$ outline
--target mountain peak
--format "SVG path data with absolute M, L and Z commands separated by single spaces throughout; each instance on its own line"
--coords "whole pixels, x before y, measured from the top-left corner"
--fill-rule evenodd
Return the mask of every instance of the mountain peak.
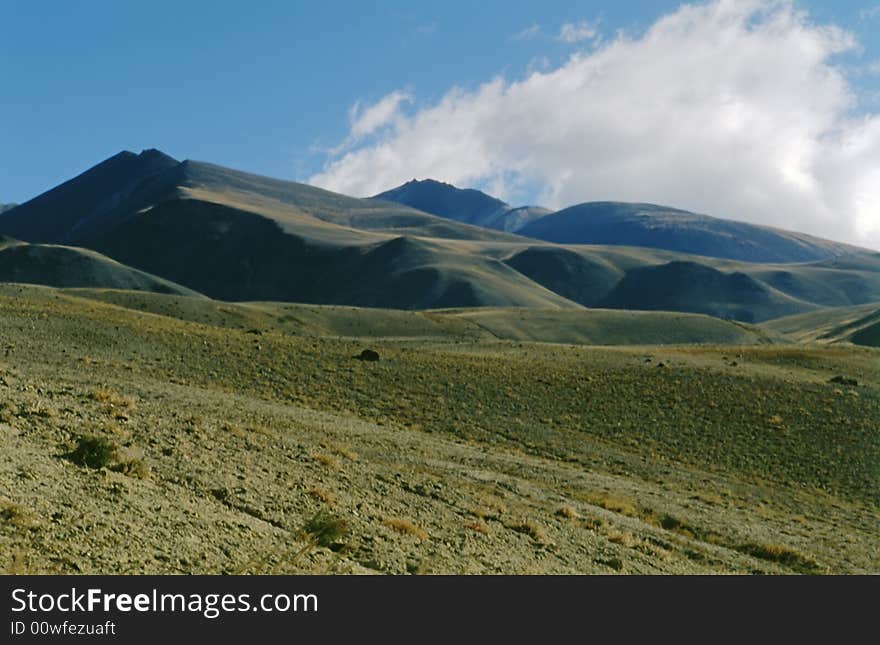
M 429 178 L 420 180 L 414 178 L 402 185 L 374 196 L 373 198 L 400 203 L 432 214 L 471 224 L 486 225 L 487 220 L 495 217 L 502 212 L 506 212 L 510 208 L 505 202 L 474 189 L 462 189 L 448 183 Z

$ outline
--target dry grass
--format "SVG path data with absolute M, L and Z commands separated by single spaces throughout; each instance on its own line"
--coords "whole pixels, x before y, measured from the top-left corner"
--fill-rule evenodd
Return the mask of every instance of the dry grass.
M 387 517 L 381 522 L 385 525 L 400 533 L 411 535 L 421 540 L 425 540 L 429 538 L 429 535 L 426 531 L 409 521 L 404 519 L 392 517 Z
M 613 529 L 610 529 L 605 535 L 608 541 L 629 548 L 634 548 L 642 544 L 642 541 L 635 537 L 630 532 Z
M 132 398 L 120 395 L 113 389 L 109 387 L 95 387 L 90 390 L 88 397 L 95 401 L 106 404 L 109 406 L 122 408 L 130 410 L 134 408 L 134 402 Z
M 346 458 L 353 461 L 358 461 L 359 456 L 351 447 L 345 444 L 339 443 L 334 443 L 329 445 L 330 450 L 337 454 Z
M 148 479 L 151 474 L 151 467 L 141 458 L 131 458 L 114 465 L 111 469 L 127 476 L 139 479 Z
M 604 491 L 576 491 L 571 494 L 581 500 L 604 509 L 630 517 L 640 517 L 644 514 L 641 513 L 637 504 L 633 499 L 626 496 Z
M 545 530 L 538 524 L 532 520 L 526 520 L 508 527 L 517 532 L 526 534 L 535 541 L 542 544 L 547 542 L 547 536 Z
M 307 491 L 307 494 L 314 499 L 331 506 L 335 501 L 335 495 L 331 492 L 325 489 L 318 487 L 313 487 Z
M 338 470 L 341 466 L 339 461 L 333 456 L 321 453 L 312 455 L 312 459 L 321 464 L 333 470 Z
M 28 559 L 24 551 L 20 549 L 13 552 L 5 566 L 4 574 L 9 575 L 25 575 L 29 573 L 29 564 Z
M 483 522 L 479 520 L 474 521 L 469 521 L 464 524 L 464 527 L 478 533 L 488 535 L 490 531 L 487 525 Z
M 30 528 L 36 523 L 32 515 L 27 509 L 20 505 L 8 500 L 0 500 L 0 521 L 6 524 L 19 528 Z
M 564 506 L 556 511 L 556 515 L 564 518 L 573 520 L 579 518 L 580 516 L 574 508 L 570 506 Z
M 737 550 L 757 558 L 774 562 L 803 573 L 821 573 L 821 567 L 813 558 L 785 545 L 766 543 L 757 544 L 753 543 L 738 545 Z

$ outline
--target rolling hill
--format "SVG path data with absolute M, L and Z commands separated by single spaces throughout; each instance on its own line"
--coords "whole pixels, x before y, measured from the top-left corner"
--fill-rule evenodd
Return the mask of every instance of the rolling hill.
M 121 264 L 101 254 L 81 248 L 24 243 L 10 238 L 0 238 L 0 282 L 24 283 L 58 287 L 105 288 L 121 289 L 196 297 L 202 297 L 196 291 Z
M 812 312 L 779 318 L 766 322 L 762 326 L 769 331 L 786 336 L 798 342 L 836 343 L 845 342 L 867 346 L 880 347 L 880 303 L 874 302 L 865 305 L 824 309 Z
M 570 207 L 548 215 L 526 225 L 517 232 L 521 235 L 561 244 L 609 244 L 655 248 L 711 257 L 732 259 L 750 262 L 777 263 L 809 262 L 846 254 L 864 252 L 863 249 L 802 234 L 717 218 L 663 206 L 615 202 L 589 202 Z
M 407 183 L 374 196 L 373 199 L 393 202 L 406 205 L 425 212 L 466 223 L 511 232 L 517 231 L 530 222 L 542 217 L 552 211 L 538 206 L 512 207 L 501 200 L 474 189 L 460 189 L 450 184 L 429 179 L 423 180 L 414 179 Z

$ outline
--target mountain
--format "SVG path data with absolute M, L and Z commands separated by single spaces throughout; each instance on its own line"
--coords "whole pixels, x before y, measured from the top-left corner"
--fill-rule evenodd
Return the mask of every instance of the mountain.
M 501 262 L 463 244 L 467 242 L 519 242 L 522 238 L 438 217 L 396 204 L 353 198 L 305 185 L 266 178 L 199 162 L 179 162 L 153 149 L 137 154 L 122 152 L 71 180 L 0 216 L 0 232 L 33 242 L 75 244 L 103 253 L 122 263 L 181 284 L 214 298 L 229 300 L 272 300 L 405 308 L 494 305 L 509 306 L 578 307 L 573 303 L 537 284 Z
M 120 289 L 186 296 L 202 296 L 193 290 L 121 264 L 103 255 L 85 249 L 51 245 L 31 244 L 8 238 L 0 238 L 0 282 L 28 283 L 49 286 L 112 289 Z
M 489 228 L 512 232 L 521 228 L 526 224 L 551 212 L 543 207 L 527 206 L 514 208 L 501 200 L 474 189 L 461 189 L 449 184 L 430 179 L 422 180 L 414 179 L 400 186 L 376 195 L 372 199 L 392 202 L 406 205 L 422 211 L 457 221 Z
M 2 213 L 15 207 L 16 205 L 17 204 L 11 203 L 6 204 L 0 203 L 0 213 Z
M 809 262 L 775 264 L 713 258 L 647 246 L 556 244 L 436 216 L 396 202 L 354 198 L 306 185 L 263 177 L 202 162 L 176 160 L 154 149 L 139 153 L 123 152 L 38 197 L 0 215 L 0 232 L 39 245 L 27 253 L 74 253 L 114 260 L 116 269 L 147 274 L 220 301 L 270 301 L 424 310 L 467 307 L 528 308 L 564 311 L 597 308 L 686 312 L 754 322 L 831 307 L 845 307 L 880 301 L 880 255 L 859 250 Z M 61 273 L 39 273 L 37 259 L 18 249 L 15 262 L 0 279 L 72 286 Z M 94 272 L 81 286 L 126 288 L 112 275 Z M 462 191 L 475 205 L 498 206 L 489 196 Z M 847 252 L 851 248 L 835 244 L 826 251 Z M 682 240 L 690 240 L 687 227 L 680 231 Z
M 710 257 L 732 259 L 750 262 L 778 263 L 809 262 L 849 253 L 864 252 L 864 249 L 787 231 L 722 219 L 659 205 L 615 202 L 587 202 L 545 216 L 522 227 L 517 233 L 525 236 L 562 244 L 609 244 L 663 249 Z

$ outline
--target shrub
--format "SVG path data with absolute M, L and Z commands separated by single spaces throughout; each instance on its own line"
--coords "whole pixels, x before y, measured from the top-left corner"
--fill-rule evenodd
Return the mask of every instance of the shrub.
M 102 437 L 92 436 L 83 436 L 78 439 L 76 448 L 70 454 L 70 458 L 74 463 L 94 469 L 99 469 L 108 466 L 115 456 L 118 448 L 115 444 Z

